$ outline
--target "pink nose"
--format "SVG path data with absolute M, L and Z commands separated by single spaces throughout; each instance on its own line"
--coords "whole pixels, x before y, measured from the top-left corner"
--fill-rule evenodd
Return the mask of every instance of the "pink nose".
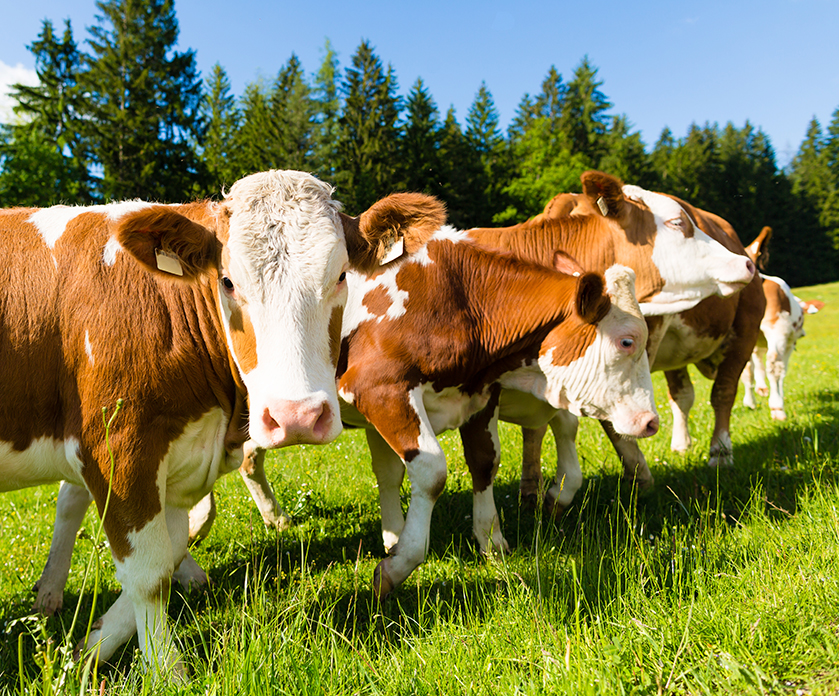
M 749 259 L 747 259 L 746 262 L 746 267 L 748 272 L 753 276 L 756 271 L 756 268 L 753 262 Z
M 642 419 L 640 425 L 641 434 L 638 437 L 649 437 L 655 435 L 659 429 L 659 418 L 656 414 L 649 412 Z
M 261 423 L 271 448 L 297 444 L 320 444 L 328 441 L 333 419 L 332 410 L 327 401 L 312 402 L 281 401 L 280 400 L 267 405 L 263 408 Z

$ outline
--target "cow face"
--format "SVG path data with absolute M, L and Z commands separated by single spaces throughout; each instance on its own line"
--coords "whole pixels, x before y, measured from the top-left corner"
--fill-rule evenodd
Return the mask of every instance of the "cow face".
M 578 416 L 588 416 L 611 421 L 618 433 L 635 437 L 643 437 L 656 434 L 659 421 L 654 402 L 650 372 L 646 351 L 647 329 L 634 294 L 634 271 L 621 266 L 615 266 L 606 271 L 606 287 L 609 297 L 603 295 L 603 282 L 598 275 L 588 274 L 581 277 L 575 300 L 574 315 L 557 325 L 541 345 L 538 367 L 543 378 L 534 380 L 528 389 L 512 381 L 501 385 L 530 392 L 557 408 L 568 410 Z
M 340 344 L 341 317 L 347 294 L 345 276 L 349 267 L 366 271 L 385 262 L 395 262 L 419 246 L 445 219 L 444 207 L 434 198 L 415 194 L 395 195 L 382 200 L 357 219 L 339 213 L 340 204 L 331 198 L 332 188 L 311 175 L 293 171 L 269 171 L 248 176 L 235 183 L 212 219 L 193 220 L 167 206 L 151 206 L 121 218 L 115 233 L 116 242 L 152 273 L 186 281 L 209 277 L 235 374 L 249 396 L 249 436 L 259 447 L 270 448 L 302 443 L 327 443 L 341 432 L 335 377 Z
M 695 306 L 699 301 L 714 294 L 726 297 L 742 290 L 751 280 L 755 271 L 754 263 L 745 256 L 733 253 L 710 237 L 697 226 L 679 202 L 667 196 L 651 192 L 636 186 L 623 186 L 623 191 L 627 198 L 644 203 L 654 218 L 655 232 L 652 260 L 665 283 L 656 295 L 641 304 L 645 316 L 683 311 Z

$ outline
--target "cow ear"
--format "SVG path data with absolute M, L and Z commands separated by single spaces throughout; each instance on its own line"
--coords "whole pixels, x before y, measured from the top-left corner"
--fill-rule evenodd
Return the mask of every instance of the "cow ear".
M 626 203 L 622 189 L 623 185 L 620 179 L 605 173 L 593 170 L 584 172 L 581 176 L 582 187 L 584 195 L 589 198 L 593 206 L 605 217 L 612 218 L 619 221 L 623 220 L 626 210 Z
M 747 254 L 752 261 L 764 271 L 769 258 L 768 244 L 772 236 L 772 228 L 766 225 L 755 240 L 745 248 Z
M 364 273 L 371 273 L 380 267 L 417 251 L 447 220 L 444 204 L 432 196 L 421 194 L 401 193 L 391 195 L 379 201 L 357 218 L 341 215 L 351 266 Z
M 124 216 L 116 224 L 114 235 L 121 247 L 130 254 L 149 272 L 177 279 L 190 280 L 216 265 L 219 254 L 219 242 L 210 230 L 166 206 L 155 205 Z
M 561 250 L 556 250 L 554 253 L 554 265 L 555 269 L 564 274 L 575 276 L 582 276 L 585 271 L 574 257 Z
M 595 324 L 601 320 L 608 312 L 611 306 L 611 301 L 605 293 L 605 284 L 602 276 L 595 273 L 586 273 L 578 280 L 575 302 L 575 311 L 585 323 Z

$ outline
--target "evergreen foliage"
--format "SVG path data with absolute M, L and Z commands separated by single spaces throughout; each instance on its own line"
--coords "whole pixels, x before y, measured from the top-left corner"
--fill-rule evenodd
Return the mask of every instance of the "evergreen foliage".
M 437 194 L 447 205 L 450 223 L 457 227 L 515 223 L 536 215 L 558 191 L 579 191 L 581 172 L 594 167 L 649 189 L 672 194 L 728 219 L 746 244 L 767 224 L 775 233 L 767 269 L 796 286 L 839 279 L 839 108 L 825 131 L 814 117 L 796 156 L 785 171 L 778 168 L 768 136 L 751 124 L 692 124 L 682 138 L 665 128 L 650 150 L 625 114 L 614 115 L 596 68 L 585 55 L 568 81 L 551 65 L 537 93 L 525 93 L 505 133 L 488 85 L 480 85 L 462 124 L 451 107 L 444 116 L 421 77 L 401 98 L 394 68 L 384 65 L 368 40 L 361 42 L 343 71 L 331 43 L 326 41 L 320 66 L 310 75 L 294 53 L 271 80 L 255 80 L 236 97 L 224 68 L 217 64 L 202 83 L 192 50 L 176 51 L 178 27 L 173 0 L 99 0 L 97 23 L 88 29 L 87 54 L 78 48 L 68 21 L 60 38 L 48 20 L 31 46 L 40 84 L 15 86 L 17 122 L 0 127 L 0 205 L 82 203 L 137 197 L 165 202 L 218 194 L 243 175 L 272 167 L 309 170 L 335 185 L 347 212 L 356 215 L 381 197 L 401 189 Z

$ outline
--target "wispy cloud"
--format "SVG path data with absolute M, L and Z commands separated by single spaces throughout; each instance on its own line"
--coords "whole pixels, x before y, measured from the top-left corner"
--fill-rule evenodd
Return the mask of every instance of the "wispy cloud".
M 10 86 L 18 83 L 22 84 L 33 85 L 37 84 L 38 80 L 35 71 L 27 68 L 21 63 L 11 67 L 0 60 L 0 123 L 8 123 L 14 116 L 12 109 L 14 102 L 9 95 Z

